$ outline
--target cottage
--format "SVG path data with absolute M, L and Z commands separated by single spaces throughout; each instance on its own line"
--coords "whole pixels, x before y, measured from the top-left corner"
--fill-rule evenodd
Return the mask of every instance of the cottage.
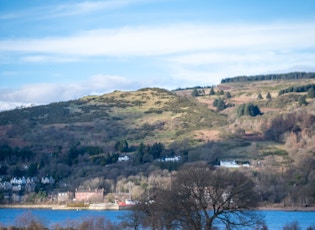
M 0 190 L 4 190 L 5 191 L 13 189 L 12 188 L 12 184 L 10 182 L 6 181 L 5 181 L 1 183 L 0 184 Z
M 125 161 L 127 161 L 131 158 L 128 156 L 121 156 L 123 157 L 118 157 L 118 161 L 120 162 Z
M 58 202 L 65 202 L 73 200 L 74 196 L 75 195 L 71 192 L 59 192 L 57 198 Z
M 220 165 L 221 167 L 234 168 L 238 168 L 240 167 L 236 162 L 235 160 L 230 160 L 232 161 L 220 161 Z
M 46 177 L 42 177 L 41 182 L 43 184 L 54 184 L 55 182 L 55 181 L 50 175 L 50 178 Z
M 22 188 L 21 185 L 13 185 L 12 187 L 12 191 L 15 192 L 21 191 Z

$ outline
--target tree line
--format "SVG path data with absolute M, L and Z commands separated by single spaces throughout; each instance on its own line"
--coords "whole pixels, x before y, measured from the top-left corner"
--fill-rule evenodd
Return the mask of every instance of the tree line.
M 295 86 L 289 87 L 285 89 L 279 91 L 279 96 L 287 93 L 298 92 L 296 93 L 305 92 L 309 93 L 307 94 L 309 98 L 314 98 L 315 96 L 315 84 L 310 84 L 306 85 L 300 86 Z
M 315 73 L 301 72 L 291 72 L 293 73 L 279 74 L 257 75 L 255 76 L 239 76 L 230 78 L 226 78 L 221 80 L 221 84 L 227 83 L 244 82 L 260 81 L 273 80 L 292 80 L 307 79 L 311 79 L 315 78 Z

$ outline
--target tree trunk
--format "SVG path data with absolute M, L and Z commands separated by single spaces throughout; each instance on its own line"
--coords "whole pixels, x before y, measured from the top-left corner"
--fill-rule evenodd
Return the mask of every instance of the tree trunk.
M 205 228 L 203 229 L 207 230 L 211 230 L 212 228 L 213 223 L 213 219 L 207 219 L 206 221 Z

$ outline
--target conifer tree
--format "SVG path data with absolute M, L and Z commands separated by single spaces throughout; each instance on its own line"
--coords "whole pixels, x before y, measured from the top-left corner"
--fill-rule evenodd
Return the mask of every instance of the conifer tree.
M 197 89 L 195 88 L 194 88 L 191 94 L 194 98 L 195 97 L 199 96 L 199 93 Z
M 211 87 L 209 94 L 210 95 L 215 95 L 215 92 L 213 87 Z
M 308 90 L 307 95 L 307 97 L 310 98 L 314 98 L 315 96 L 315 91 L 313 87 L 312 87 Z
M 300 97 L 299 96 L 299 101 L 298 102 L 300 106 L 305 105 L 307 105 L 308 104 L 306 100 L 306 96 L 305 95 Z

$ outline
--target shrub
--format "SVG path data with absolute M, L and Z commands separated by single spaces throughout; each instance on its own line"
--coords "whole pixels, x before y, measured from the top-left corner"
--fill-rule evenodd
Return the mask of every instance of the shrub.
M 255 116 L 260 115 L 262 114 L 258 106 L 251 103 L 246 103 L 248 104 L 243 104 L 239 106 L 237 110 L 237 114 L 239 117 L 242 116 Z

